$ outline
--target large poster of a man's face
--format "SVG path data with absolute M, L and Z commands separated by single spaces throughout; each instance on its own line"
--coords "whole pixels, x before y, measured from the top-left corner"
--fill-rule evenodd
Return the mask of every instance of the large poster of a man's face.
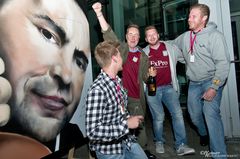
M 49 141 L 56 137 L 65 124 L 70 120 L 78 105 L 81 96 L 81 92 L 83 87 L 86 70 L 88 63 L 88 57 L 90 56 L 89 31 L 88 21 L 80 5 L 74 0 L 1 0 L 0 5 L 0 57 L 5 61 L 6 70 L 4 75 L 9 81 L 12 87 L 13 92 L 9 103 L 11 110 L 11 116 L 9 121 L 5 128 L 13 129 L 14 132 L 22 132 L 27 135 L 35 138 L 43 142 Z

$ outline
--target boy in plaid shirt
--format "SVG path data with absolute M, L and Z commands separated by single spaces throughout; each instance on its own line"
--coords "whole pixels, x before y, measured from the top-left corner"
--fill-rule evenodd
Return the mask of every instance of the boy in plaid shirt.
M 138 115 L 136 116 L 130 116 L 126 110 L 127 102 L 127 94 L 123 87 L 121 83 L 121 79 L 117 76 L 118 72 L 122 70 L 122 58 L 118 49 L 120 44 L 117 42 L 105 41 L 99 44 L 98 44 L 95 50 L 95 57 L 97 61 L 101 68 L 101 72 L 95 80 L 88 92 L 86 103 L 86 129 L 87 135 L 90 141 L 90 150 L 95 151 L 98 159 L 112 158 L 119 159 L 125 159 L 129 158 L 134 159 L 147 159 L 147 157 L 140 145 L 136 142 L 136 138 L 130 133 L 130 129 L 136 129 L 143 120 L 143 116 Z

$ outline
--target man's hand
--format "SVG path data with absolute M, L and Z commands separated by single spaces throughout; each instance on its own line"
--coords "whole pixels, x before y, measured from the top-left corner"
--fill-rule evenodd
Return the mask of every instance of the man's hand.
M 143 122 L 144 118 L 144 117 L 140 115 L 135 115 L 137 116 L 130 116 L 127 120 L 128 128 L 130 129 L 134 129 L 138 127 L 139 127 L 139 125 Z
M 97 18 L 99 21 L 101 28 L 103 31 L 108 31 L 106 30 L 110 27 L 109 26 L 106 20 L 103 15 L 102 10 L 102 4 L 99 2 L 97 2 L 93 4 L 92 7 L 94 11 L 96 14 Z
M 1 76 L 0 77 L 0 126 L 4 126 L 8 121 L 10 117 L 10 107 L 7 103 L 10 98 L 12 94 L 12 88 L 8 80 Z M 5 70 L 5 66 L 4 62 L 0 57 L 0 76 Z
M 211 88 L 210 88 L 203 94 L 202 98 L 207 101 L 212 101 L 214 97 L 215 97 L 217 92 L 216 91 L 215 89 Z
M 93 4 L 92 7 L 95 12 L 97 16 L 97 17 L 102 15 L 102 4 L 99 2 L 97 2 Z
M 149 76 L 155 77 L 157 75 L 157 71 L 155 67 L 154 66 L 151 66 L 151 68 L 150 66 L 148 70 Z

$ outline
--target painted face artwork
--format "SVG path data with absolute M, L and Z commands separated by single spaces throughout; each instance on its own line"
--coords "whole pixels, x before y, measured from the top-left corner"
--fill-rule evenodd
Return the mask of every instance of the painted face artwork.
M 85 73 L 88 63 L 88 57 L 90 54 L 89 29 L 88 22 L 85 15 L 79 5 L 73 0 L 10 0 L 12 1 L 1 2 L 0 11 L 0 56 L 4 59 L 6 66 L 6 77 L 10 82 L 13 88 L 13 94 L 10 100 L 11 112 L 11 122 L 15 124 L 28 134 L 42 141 L 48 141 L 56 137 L 61 129 L 71 118 L 79 102 L 84 81 Z

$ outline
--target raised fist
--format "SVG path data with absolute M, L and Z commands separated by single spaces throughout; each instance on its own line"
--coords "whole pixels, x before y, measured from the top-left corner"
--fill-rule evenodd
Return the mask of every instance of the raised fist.
M 92 7 L 96 14 L 97 15 L 101 14 L 102 12 L 102 4 L 99 2 L 97 2 L 93 4 Z

